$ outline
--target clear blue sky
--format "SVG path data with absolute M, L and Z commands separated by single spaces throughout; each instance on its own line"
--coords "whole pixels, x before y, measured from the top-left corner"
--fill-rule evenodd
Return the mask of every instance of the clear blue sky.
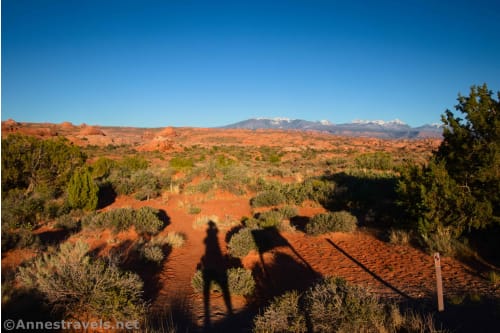
M 471 85 L 486 83 L 494 91 L 500 90 L 500 1 L 448 1 L 442 0 L 352 1 L 243 1 L 59 0 L 2 0 L 2 119 L 35 122 L 62 122 L 153 127 L 166 126 L 220 126 L 252 117 L 285 117 L 312 120 L 327 119 L 335 123 L 349 122 L 355 119 L 400 119 L 414 126 L 438 121 L 446 108 L 453 109 L 458 93 L 467 94 Z

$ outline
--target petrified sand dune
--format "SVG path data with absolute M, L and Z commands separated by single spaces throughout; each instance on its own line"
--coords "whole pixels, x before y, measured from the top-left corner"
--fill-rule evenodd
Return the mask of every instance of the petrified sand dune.
M 60 127 L 63 129 L 74 129 L 75 127 L 71 122 L 65 121 L 60 124 Z
M 96 127 L 92 126 L 85 126 L 80 130 L 79 134 L 82 135 L 98 135 L 105 136 L 105 134 L 103 131 Z

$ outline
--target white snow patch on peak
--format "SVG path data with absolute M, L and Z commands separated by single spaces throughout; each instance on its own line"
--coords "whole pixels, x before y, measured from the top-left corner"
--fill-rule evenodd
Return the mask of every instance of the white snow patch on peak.
M 320 120 L 319 123 L 323 125 L 331 125 L 332 123 L 328 120 Z
M 282 117 L 259 117 L 254 119 L 259 120 L 269 120 L 275 122 L 291 122 L 292 120 L 293 119 Z
M 357 124 L 375 124 L 383 126 L 384 125 L 406 125 L 406 123 L 405 123 L 399 119 L 395 119 L 391 121 L 377 120 L 361 120 L 357 119 L 353 121 L 352 122 L 352 123 Z

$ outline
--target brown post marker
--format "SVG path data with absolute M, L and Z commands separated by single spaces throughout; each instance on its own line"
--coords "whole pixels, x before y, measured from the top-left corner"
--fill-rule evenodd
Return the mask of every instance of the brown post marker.
M 438 252 L 437 252 L 433 254 L 436 273 L 437 298 L 438 300 L 438 311 L 444 311 L 443 291 L 442 280 L 441 269 L 440 260 L 440 256 Z

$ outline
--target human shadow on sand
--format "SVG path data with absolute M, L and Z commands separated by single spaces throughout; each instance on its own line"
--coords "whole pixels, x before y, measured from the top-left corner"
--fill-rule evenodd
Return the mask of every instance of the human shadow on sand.
M 204 328 L 206 332 L 211 329 L 210 296 L 210 292 L 212 283 L 219 285 L 222 293 L 228 316 L 233 315 L 233 310 L 231 302 L 231 297 L 228 284 L 228 274 L 227 270 L 228 266 L 228 262 L 222 253 L 218 238 L 218 233 L 219 231 L 216 225 L 213 221 L 209 221 L 204 241 L 205 247 L 205 252 L 199 263 L 197 268 L 202 271 L 203 283 L 204 320 Z

